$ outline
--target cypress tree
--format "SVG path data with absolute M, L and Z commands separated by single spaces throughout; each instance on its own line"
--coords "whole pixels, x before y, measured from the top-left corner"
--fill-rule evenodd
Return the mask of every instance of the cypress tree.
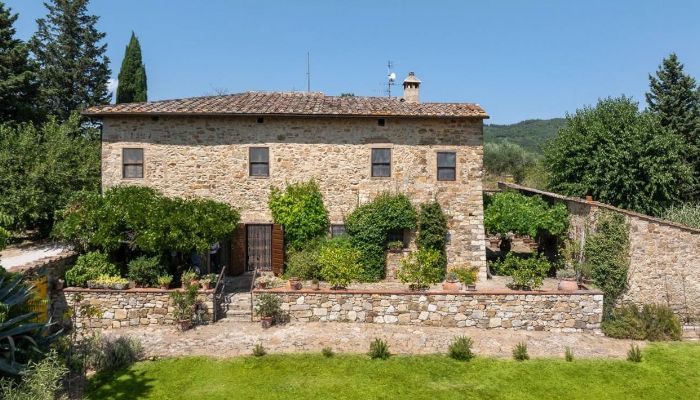
M 145 66 L 142 61 L 141 49 L 139 41 L 134 32 L 132 32 L 130 41 L 126 48 L 120 71 L 118 78 L 118 85 L 116 99 L 116 103 L 143 102 L 147 101 L 147 82 Z
M 95 26 L 99 17 L 87 14 L 88 0 L 51 0 L 44 3 L 48 10 L 48 16 L 37 20 L 38 29 L 30 43 L 31 49 L 39 64 L 39 76 L 41 84 L 41 93 L 50 114 L 54 115 L 60 120 L 67 120 L 72 111 L 89 106 L 109 103 L 111 95 L 106 88 L 110 74 L 109 59 L 105 56 L 106 44 L 99 44 L 105 37 L 105 33 L 98 31 Z
M 19 15 L 11 14 L 11 10 L 0 1 L 0 122 L 14 121 L 19 122 L 29 120 L 36 116 L 35 102 L 38 91 L 38 85 L 35 72 L 35 67 L 29 58 L 29 53 L 27 45 L 14 37 L 16 31 L 13 26 Z
M 679 61 L 675 53 L 671 53 L 669 57 L 664 59 L 658 69 L 655 76 L 649 75 L 650 90 L 646 95 L 649 110 L 658 116 L 662 125 L 682 137 L 685 142 L 684 153 L 687 161 L 694 170 L 695 183 L 692 187 L 690 197 L 696 199 L 700 199 L 700 93 L 694 78 L 684 73 L 684 66 Z

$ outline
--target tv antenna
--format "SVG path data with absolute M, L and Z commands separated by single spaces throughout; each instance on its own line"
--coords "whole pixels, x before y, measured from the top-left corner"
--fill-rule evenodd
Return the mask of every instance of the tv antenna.
M 307 79 L 307 93 L 310 93 L 310 81 L 311 83 L 310 76 L 310 54 L 311 53 L 307 52 L 307 69 L 306 73 Z
M 386 94 L 387 92 L 389 98 L 391 98 L 391 90 L 392 86 L 394 86 L 396 78 L 396 73 L 392 72 L 393 64 L 391 61 L 388 61 L 387 66 L 387 85 Z

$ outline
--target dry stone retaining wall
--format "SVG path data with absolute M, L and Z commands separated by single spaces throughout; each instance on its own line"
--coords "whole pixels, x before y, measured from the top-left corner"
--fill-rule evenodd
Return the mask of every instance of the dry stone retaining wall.
M 477 292 L 473 293 L 457 292 L 451 293 L 429 292 L 424 293 L 406 292 L 393 292 L 376 293 L 356 291 L 307 291 L 255 290 L 255 302 L 261 293 L 277 293 L 282 300 L 282 308 L 292 321 L 305 322 L 345 322 L 455 327 L 501 328 L 524 330 L 567 332 L 598 332 L 602 315 L 603 295 L 597 291 L 557 292 L 525 292 L 499 293 Z

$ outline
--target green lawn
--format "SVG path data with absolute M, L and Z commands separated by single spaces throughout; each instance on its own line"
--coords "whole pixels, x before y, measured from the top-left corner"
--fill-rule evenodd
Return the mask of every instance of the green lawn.
M 126 370 L 95 376 L 90 383 L 88 398 L 95 399 L 335 399 L 557 399 L 700 399 L 700 344 L 675 343 L 650 345 L 643 351 L 644 361 L 638 364 L 620 360 L 575 360 L 571 362 L 555 359 L 538 359 L 522 362 L 481 358 L 466 362 L 458 362 L 443 356 L 396 356 L 386 361 L 372 360 L 360 355 L 345 356 L 341 355 L 327 359 L 320 355 L 270 355 L 260 358 L 245 357 L 222 360 L 203 358 L 182 358 L 140 363 Z

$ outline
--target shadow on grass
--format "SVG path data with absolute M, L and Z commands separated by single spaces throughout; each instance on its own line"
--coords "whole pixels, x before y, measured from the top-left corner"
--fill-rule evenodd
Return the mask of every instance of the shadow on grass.
M 86 399 L 135 399 L 147 396 L 152 389 L 155 379 L 147 378 L 145 372 L 128 369 L 121 369 L 116 371 L 101 372 L 92 377 L 88 384 L 86 395 Z

